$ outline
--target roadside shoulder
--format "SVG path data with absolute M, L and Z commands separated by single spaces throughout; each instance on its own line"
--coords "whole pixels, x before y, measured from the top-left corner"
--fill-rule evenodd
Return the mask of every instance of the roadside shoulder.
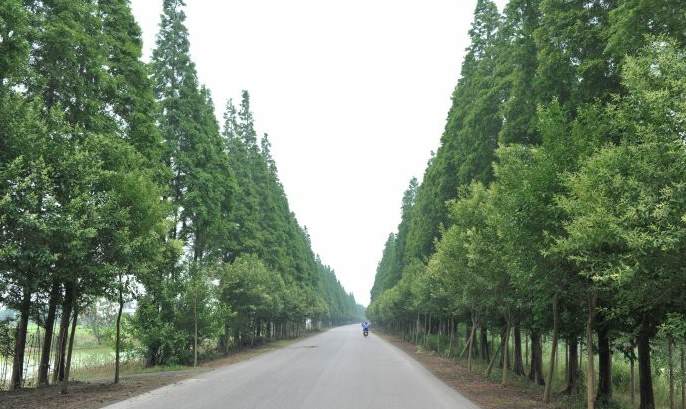
M 515 385 L 502 386 L 487 379 L 479 373 L 468 371 L 456 361 L 440 356 L 432 352 L 426 352 L 418 349 L 415 344 L 407 342 L 401 342 L 399 338 L 388 334 L 376 332 L 379 337 L 390 344 L 403 351 L 418 362 L 439 379 L 460 393 L 482 409 L 544 409 L 549 407 L 538 401 L 540 397 L 530 391 L 522 390 Z

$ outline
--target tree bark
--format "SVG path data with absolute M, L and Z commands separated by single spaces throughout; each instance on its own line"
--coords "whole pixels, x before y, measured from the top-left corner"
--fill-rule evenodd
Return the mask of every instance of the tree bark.
M 418 310 L 417 315 L 415 330 L 415 344 L 417 345 L 419 341 L 419 336 L 420 318 L 420 314 Z
M 48 307 L 48 312 L 45 324 L 45 335 L 41 351 L 41 357 L 38 372 L 38 386 L 48 386 L 48 377 L 50 356 L 57 306 L 60 294 L 59 292 L 60 288 L 58 283 L 54 283 L 51 289 L 50 297 Z
M 498 343 L 497 349 L 496 350 L 493 354 L 490 361 L 486 371 L 486 378 L 490 377 L 495 362 L 500 352 L 502 347 L 502 343 Z
M 516 322 L 514 326 L 514 364 L 513 369 L 516 375 L 522 376 L 525 374 L 523 365 L 522 352 L 521 331 L 520 327 L 519 322 Z
M 597 407 L 603 407 L 608 405 L 612 398 L 611 364 L 611 352 L 609 334 L 609 328 L 606 322 L 604 322 L 597 328 L 598 344 L 598 353 L 599 357 L 598 364 L 598 388 L 596 398 Z
M 681 409 L 686 409 L 686 358 L 683 343 L 680 347 L 680 355 L 681 379 Z
M 487 333 L 488 331 L 485 325 L 480 326 L 480 333 L 481 355 L 484 361 L 488 362 L 490 359 L 490 354 L 488 342 L 488 337 Z
M 506 319 L 506 323 L 503 341 L 502 352 L 503 359 L 502 370 L 502 378 L 501 385 L 507 385 L 509 368 L 508 369 L 509 363 L 509 347 L 508 349 L 509 341 L 509 337 L 511 329 L 510 323 L 510 319 L 509 315 Z
M 20 314 L 20 319 L 16 328 L 14 354 L 12 368 L 12 374 L 9 387 L 12 391 L 20 389 L 22 385 L 23 369 L 28 325 L 31 301 L 31 292 L 26 288 L 22 288 L 22 297 L 19 310 Z
M 674 377 L 673 354 L 673 340 L 672 336 L 667 336 L 668 348 L 668 366 L 669 388 L 669 399 L 670 409 L 675 409 L 674 382 Z
M 640 409 L 655 409 L 655 405 L 652 381 L 650 349 L 650 339 L 651 335 L 649 325 L 645 316 L 643 318 L 638 335 L 638 352 L 639 374 Z
M 594 391 L 595 379 L 595 374 L 593 352 L 593 326 L 597 296 L 594 291 L 589 295 L 588 302 L 588 314 L 586 331 L 587 341 L 587 352 L 588 356 L 587 363 L 587 372 L 586 376 L 587 382 L 587 409 L 594 409 L 595 407 Z
M 635 401 L 636 401 L 636 377 L 635 373 L 636 371 L 635 366 L 634 359 L 632 356 L 629 360 L 629 361 L 631 368 L 631 380 L 630 378 L 631 384 L 631 406 L 633 406 Z
M 120 355 L 121 343 L 120 338 L 121 318 L 124 304 L 123 299 L 123 285 L 122 280 L 121 273 L 119 273 L 119 288 L 118 301 L 119 305 L 116 322 L 116 328 L 115 351 L 115 367 L 114 382 L 115 384 L 119 383 L 120 367 Z
M 67 355 L 65 371 L 63 380 L 61 382 L 61 388 L 60 393 L 64 394 L 68 393 L 68 387 L 72 357 L 73 347 L 78 316 L 78 312 L 76 307 L 74 307 L 73 314 L 73 319 L 71 331 L 69 338 L 68 355 Z
M 193 312 L 194 318 L 194 349 L 193 347 L 194 355 L 194 362 L 193 366 L 197 368 L 198 352 L 198 329 L 197 306 L 197 295 L 194 288 Z
M 454 335 L 455 328 L 454 327 L 454 319 L 451 318 L 449 322 L 449 330 L 450 334 L 449 338 L 448 357 L 452 357 L 452 351 L 453 347 Z
M 53 384 L 64 379 L 65 364 L 66 358 L 66 352 L 68 341 L 69 327 L 71 320 L 71 315 L 73 303 L 73 285 L 70 284 L 65 286 L 65 296 L 62 305 L 62 309 L 60 323 L 60 328 L 58 337 L 57 352 L 55 358 L 54 370 L 52 378 Z
M 578 340 L 576 336 L 573 336 L 568 339 L 568 358 L 567 360 L 568 364 L 566 369 L 567 375 L 567 385 L 564 391 L 565 394 L 571 394 L 569 395 L 577 394 L 579 390 L 579 361 Z
M 472 359 L 473 347 L 476 330 L 477 324 L 477 320 L 475 316 L 473 314 L 472 321 L 472 325 L 471 334 L 469 338 L 468 345 L 469 349 L 468 358 L 468 371 L 471 372 L 472 370 Z
M 541 335 L 537 330 L 531 329 L 531 361 L 529 377 L 530 380 L 535 382 L 540 385 L 545 385 L 545 381 L 543 377 L 542 360 L 542 354 Z
M 550 365 L 545 387 L 544 392 L 544 403 L 549 403 L 551 398 L 553 381 L 556 360 L 559 326 L 559 309 L 558 296 L 556 293 L 553 299 L 553 330 L 551 352 Z
M 529 337 L 528 335 L 524 335 L 524 362 L 525 364 L 529 362 Z

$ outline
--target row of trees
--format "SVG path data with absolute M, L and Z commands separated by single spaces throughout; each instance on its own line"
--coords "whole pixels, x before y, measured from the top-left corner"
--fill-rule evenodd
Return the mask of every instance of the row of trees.
M 612 402 L 612 352 L 623 351 L 633 364 L 637 348 L 641 409 L 654 409 L 650 342 L 659 334 L 668 339 L 670 361 L 675 343 L 683 350 L 686 334 L 686 270 L 682 262 L 686 247 L 686 150 L 684 146 L 686 103 L 686 8 L 669 1 L 511 0 L 501 15 L 490 0 L 478 0 L 471 32 L 472 43 L 464 62 L 440 148 L 429 163 L 421 186 L 413 179 L 403 199 L 401 224 L 388 240 L 377 273 L 368 315 L 376 321 L 405 332 L 418 332 L 422 318 L 429 331 L 455 330 L 455 322 L 466 322 L 469 328 L 467 351 L 479 348 L 488 360 L 487 333 L 500 334 L 502 345 L 503 383 L 507 382 L 508 349 L 511 333 L 514 339 L 514 373 L 523 374 L 521 331 L 527 331 L 532 347 L 529 378 L 545 386 L 543 401 L 550 402 L 558 341 L 564 338 L 569 349 L 565 393 L 579 393 L 581 371 L 577 366 L 579 345 L 587 345 L 586 398 L 588 408 L 607 406 Z M 550 367 L 543 369 L 541 337 L 551 335 Z M 670 403 L 675 407 L 673 370 L 670 363 Z
M 47 384 L 52 364 L 53 382 L 60 381 L 66 391 L 77 319 L 87 306 L 105 297 L 117 302 L 116 335 L 117 382 L 123 305 L 134 299 L 138 306 L 132 321 L 135 343 L 142 349 L 148 365 L 197 362 L 202 347 L 226 351 L 267 337 L 292 336 L 303 330 L 306 319 L 333 325 L 359 317 L 360 310 L 351 294 L 346 294 L 331 269 L 314 256 L 308 234 L 291 212 L 273 160 L 267 135 L 256 137 L 248 92 L 243 92 L 239 108 L 228 101 L 223 126 L 219 127 L 209 90 L 199 84 L 195 67 L 190 58 L 183 0 L 165 0 L 156 46 L 149 66 L 141 61 L 141 34 L 126 0 L 1 0 L 0 5 L 0 302 L 18 311 L 11 388 L 21 387 L 27 330 L 31 319 L 45 330 L 37 383 Z M 50 362 L 52 339 L 58 338 L 55 363 Z

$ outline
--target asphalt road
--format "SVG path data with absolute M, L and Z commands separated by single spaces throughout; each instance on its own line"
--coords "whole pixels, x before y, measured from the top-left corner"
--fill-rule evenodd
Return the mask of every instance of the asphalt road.
M 230 365 L 107 407 L 111 409 L 135 408 L 144 409 L 330 409 L 478 409 L 478 407 L 436 378 L 410 356 L 371 333 L 365 340 L 358 324 L 333 329 L 283 348 L 234 365 Z

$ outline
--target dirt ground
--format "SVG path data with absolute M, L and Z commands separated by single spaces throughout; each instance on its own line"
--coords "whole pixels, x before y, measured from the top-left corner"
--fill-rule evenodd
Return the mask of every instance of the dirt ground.
M 483 409 L 551 409 L 553 406 L 547 406 L 541 403 L 542 396 L 540 392 L 523 388 L 516 383 L 504 387 L 487 379 L 479 373 L 475 372 L 469 373 L 466 368 L 454 361 L 434 354 L 418 350 L 414 344 L 405 342 L 401 343 L 399 338 L 386 335 L 380 335 L 386 340 L 412 356 L 435 375 Z
M 146 392 L 160 387 L 178 382 L 198 374 L 210 371 L 216 368 L 246 360 L 267 352 L 286 346 L 296 340 L 276 342 L 241 352 L 222 358 L 204 363 L 197 368 L 192 368 L 174 371 L 143 373 L 124 376 L 117 385 L 112 384 L 110 380 L 98 380 L 90 382 L 75 382 L 69 384 L 69 393 L 65 395 L 60 394 L 59 386 L 53 386 L 37 389 L 26 389 L 15 392 L 0 392 L 0 409 L 96 409 Z

